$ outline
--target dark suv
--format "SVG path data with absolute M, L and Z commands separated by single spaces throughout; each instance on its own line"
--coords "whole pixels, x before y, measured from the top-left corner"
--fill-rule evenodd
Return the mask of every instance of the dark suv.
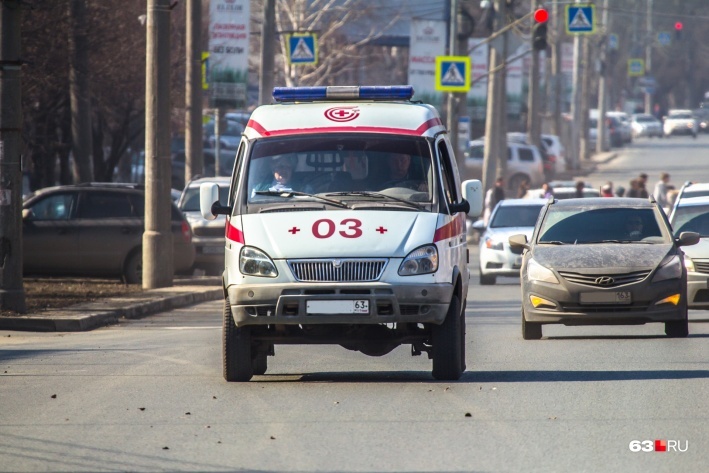
M 23 253 L 24 275 L 43 274 L 120 277 L 127 283 L 139 283 L 142 278 L 142 239 L 144 230 L 145 196 L 143 186 L 132 184 L 92 183 L 52 187 L 39 190 L 27 198 L 23 205 Z M 193 265 L 195 254 L 190 226 L 175 204 L 171 203 L 171 216 L 174 250 L 174 271 L 180 273 L 188 271 Z

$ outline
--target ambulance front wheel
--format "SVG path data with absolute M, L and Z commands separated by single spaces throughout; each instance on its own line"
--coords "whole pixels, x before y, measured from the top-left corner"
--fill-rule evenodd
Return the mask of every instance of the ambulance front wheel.
M 254 376 L 254 365 L 258 365 L 252 357 L 251 327 L 247 327 L 237 328 L 232 317 L 230 305 L 228 298 L 226 298 L 224 303 L 223 318 L 223 375 L 226 381 L 247 382 Z M 257 370 L 261 367 L 256 366 Z
M 457 295 L 453 295 L 445 320 L 441 325 L 434 325 L 432 329 L 433 359 L 433 365 L 432 374 L 435 379 L 442 380 L 458 380 L 462 375 L 464 369 L 464 365 L 463 361 L 465 357 L 464 349 L 463 330 L 463 324 L 460 301 Z

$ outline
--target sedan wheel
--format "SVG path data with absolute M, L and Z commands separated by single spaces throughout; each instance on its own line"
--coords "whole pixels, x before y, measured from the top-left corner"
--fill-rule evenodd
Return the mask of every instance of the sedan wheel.
M 127 258 L 123 268 L 123 281 L 127 284 L 140 284 L 142 281 L 142 252 L 138 251 L 135 251 Z
M 537 340 L 542 338 L 542 323 L 527 322 L 525 317 L 523 309 L 522 311 L 522 334 L 524 340 Z
M 687 314 L 685 311 L 685 316 L 684 320 L 668 322 L 665 323 L 665 332 L 668 337 L 675 338 L 684 338 L 688 336 L 688 321 Z

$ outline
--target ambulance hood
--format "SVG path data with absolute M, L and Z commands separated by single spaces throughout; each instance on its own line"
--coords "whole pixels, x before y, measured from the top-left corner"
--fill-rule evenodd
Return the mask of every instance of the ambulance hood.
M 241 215 L 243 236 L 245 245 L 256 247 L 264 251 L 273 259 L 287 259 L 333 257 L 404 257 L 411 251 L 419 246 L 433 242 L 438 217 L 436 213 L 409 211 L 360 210 L 356 211 L 298 211 Z

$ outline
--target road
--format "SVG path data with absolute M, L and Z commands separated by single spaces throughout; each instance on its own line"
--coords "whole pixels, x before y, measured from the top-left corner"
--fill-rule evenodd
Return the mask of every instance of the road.
M 0 471 L 290 471 L 349 472 L 402 471 L 422 472 L 515 471 L 563 472 L 574 471 L 704 471 L 709 457 L 709 312 L 690 311 L 690 336 L 685 339 L 666 339 L 662 325 L 595 327 L 545 327 L 542 341 L 525 341 L 521 339 L 518 278 L 498 278 L 498 285 L 481 288 L 477 282 L 477 249 L 471 248 L 472 279 L 467 310 L 467 371 L 459 382 L 437 382 L 430 376 L 431 362 L 424 357 L 412 357 L 404 346 L 379 359 L 335 347 L 277 346 L 267 374 L 247 383 L 225 383 L 221 376 L 220 303 L 211 302 L 84 333 L 0 332 Z M 699 165 L 707 153 L 695 145 L 709 145 L 709 137 L 671 140 L 677 154 L 667 155 L 666 142 L 640 142 L 588 178 L 591 182 L 626 181 L 643 169 L 651 176 L 668 169 L 675 183 L 690 177 L 709 182 L 709 170 Z M 677 440 L 683 452 L 630 452 L 631 440 Z

